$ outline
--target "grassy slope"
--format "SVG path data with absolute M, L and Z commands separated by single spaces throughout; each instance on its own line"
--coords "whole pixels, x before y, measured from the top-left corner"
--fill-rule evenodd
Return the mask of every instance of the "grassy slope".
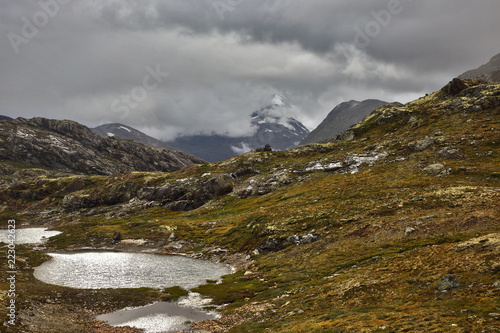
M 196 246 L 193 251 L 204 253 L 206 244 L 228 248 L 230 253 L 241 252 L 250 254 L 255 262 L 249 269 L 251 274 L 240 272 L 227 277 L 221 285 L 209 284 L 198 289 L 220 303 L 232 303 L 224 310 L 225 318 L 203 326 L 214 331 L 257 332 L 270 328 L 272 332 L 401 331 L 469 332 L 498 327 L 498 322 L 487 314 L 500 311 L 499 290 L 490 286 L 500 278 L 500 244 L 498 215 L 500 118 L 498 106 L 473 112 L 444 107 L 453 99 L 439 92 L 405 106 L 398 116 L 385 123 L 377 122 L 377 116 L 369 118 L 355 128 L 356 140 L 301 147 L 287 152 L 251 153 L 217 164 L 205 165 L 171 174 L 136 173 L 114 177 L 86 177 L 83 194 L 117 184 L 158 185 L 173 179 L 196 177 L 208 172 L 215 174 L 234 171 L 243 166 L 251 166 L 262 172 L 256 178 L 263 178 L 284 169 L 293 182 L 266 195 L 241 199 L 233 195 L 223 196 L 192 212 L 173 212 L 161 207 L 145 209 L 129 208 L 125 217 L 117 218 L 112 211 L 124 209 L 110 206 L 111 214 L 86 217 L 80 213 L 70 212 L 64 213 L 57 229 L 67 231 L 51 244 L 59 248 L 81 245 L 101 244 L 109 239 L 114 231 L 120 231 L 125 238 L 146 238 L 156 242 L 164 241 L 174 231 L 176 238 L 192 241 Z M 59 207 L 64 196 L 63 189 L 71 179 L 40 176 L 26 185 L 26 191 L 46 191 L 49 197 L 43 201 L 11 198 L 2 212 L 2 218 L 28 208 Z M 390 155 L 355 174 L 340 174 L 321 172 L 303 174 L 296 172 L 317 161 L 330 162 L 341 161 L 349 154 L 362 154 L 377 148 Z M 284 237 L 314 232 L 322 236 L 318 242 L 290 247 L 275 253 L 255 255 L 251 252 L 268 237 Z M 461 281 L 461 287 L 445 293 L 436 293 L 436 282 L 445 274 L 455 274 Z M 451 173 L 439 176 L 429 176 L 421 170 L 431 163 L 444 163 Z M 420 153 L 409 150 L 409 144 L 427 136 L 435 143 Z M 442 157 L 436 153 L 444 147 L 457 147 L 462 157 Z M 49 179 L 41 190 L 40 178 Z M 247 177 L 236 181 L 246 187 Z M 415 229 L 411 234 L 404 233 L 409 226 Z M 466 247 L 461 244 L 473 240 Z

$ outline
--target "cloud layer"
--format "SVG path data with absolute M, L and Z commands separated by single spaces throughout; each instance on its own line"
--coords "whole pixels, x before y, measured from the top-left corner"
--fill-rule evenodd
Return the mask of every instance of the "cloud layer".
M 38 116 L 76 120 L 92 127 L 107 122 L 122 122 L 165 140 L 186 133 L 211 133 L 242 135 L 249 132 L 249 114 L 270 101 L 274 93 L 280 93 L 296 106 L 294 116 L 310 127 L 316 126 L 334 106 L 345 100 L 375 98 L 390 101 L 398 100 L 404 102 L 438 89 L 454 76 L 485 63 L 500 50 L 498 46 L 500 3 L 495 0 L 418 0 L 331 1 L 315 0 L 197 0 L 94 0 L 51 0 L 25 1 L 5 0 L 0 13 L 0 114 L 27 117 Z

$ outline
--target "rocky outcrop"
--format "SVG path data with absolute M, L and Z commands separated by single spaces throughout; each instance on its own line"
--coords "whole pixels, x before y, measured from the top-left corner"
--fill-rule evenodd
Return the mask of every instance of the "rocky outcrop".
M 109 175 L 121 172 L 134 171 L 163 171 L 168 172 L 177 170 L 193 164 L 206 163 L 201 159 L 183 152 L 146 146 L 131 140 L 112 137 L 104 138 L 94 133 L 88 128 L 76 122 L 67 120 L 55 120 L 43 118 L 36 118 L 30 119 L 18 118 L 11 121 L 0 122 L 0 159 L 55 169 L 62 171 L 89 174 Z
M 462 91 L 468 88 L 468 87 L 465 83 L 465 82 L 460 79 L 456 78 L 453 79 L 453 80 L 449 82 L 446 86 L 441 89 L 441 91 L 453 96 L 458 94 Z

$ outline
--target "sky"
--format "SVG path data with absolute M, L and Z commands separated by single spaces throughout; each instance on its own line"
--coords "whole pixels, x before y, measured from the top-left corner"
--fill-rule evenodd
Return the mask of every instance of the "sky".
M 185 134 L 213 133 L 237 136 L 250 134 L 250 114 L 270 102 L 275 93 L 282 94 L 293 107 L 288 112 L 313 130 L 337 104 L 346 101 L 374 98 L 390 102 L 407 102 L 439 89 L 454 77 L 487 62 L 500 51 L 500 0 L 171 0 L 0 0 L 0 114 L 12 117 L 42 117 L 74 120 L 91 127 L 113 122 L 129 125 L 157 138 L 168 140 Z

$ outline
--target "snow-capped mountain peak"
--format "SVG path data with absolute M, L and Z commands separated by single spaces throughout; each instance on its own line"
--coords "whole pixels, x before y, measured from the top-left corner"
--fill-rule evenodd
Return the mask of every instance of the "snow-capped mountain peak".
M 273 106 L 274 105 L 281 106 L 285 106 L 284 100 L 286 99 L 282 96 L 278 94 L 274 94 L 274 95 L 271 102 Z

